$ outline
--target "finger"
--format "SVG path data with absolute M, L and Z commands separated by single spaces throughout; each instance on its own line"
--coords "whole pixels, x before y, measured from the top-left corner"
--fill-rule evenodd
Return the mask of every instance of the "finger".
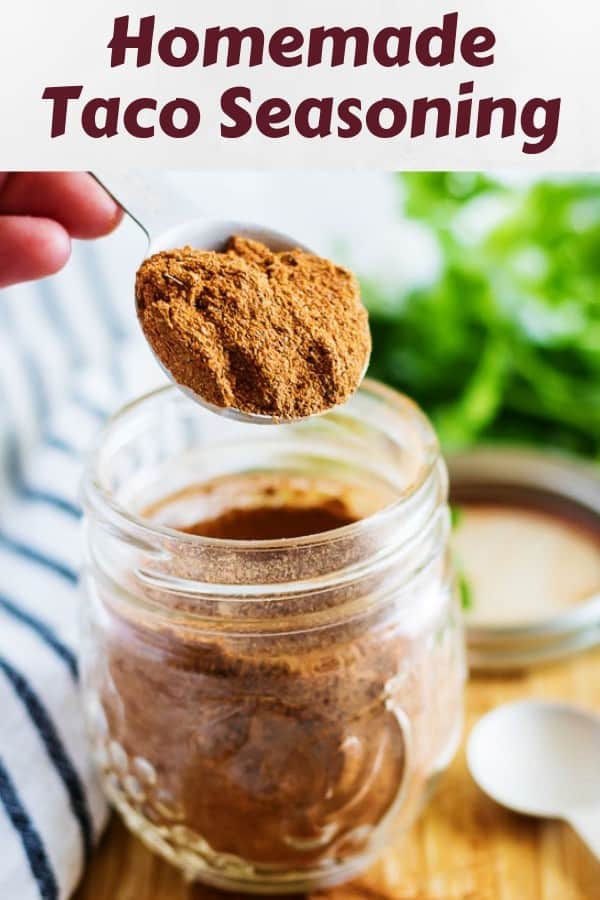
M 20 216 L 0 216 L 0 288 L 23 281 L 27 281 L 53 274 L 63 267 L 70 255 L 70 237 L 62 226 L 53 220 Z
M 122 210 L 89 174 L 82 172 L 11 172 L 0 193 L 0 213 L 17 215 L 22 214 L 53 219 L 59 223 L 75 238 L 96 238 L 110 233 L 122 219 Z

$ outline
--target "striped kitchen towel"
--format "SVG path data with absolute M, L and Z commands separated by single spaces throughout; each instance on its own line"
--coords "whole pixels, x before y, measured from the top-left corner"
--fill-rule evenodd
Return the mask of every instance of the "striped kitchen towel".
M 100 263 L 96 247 L 84 246 L 61 278 L 0 292 L 0 733 L 0 900 L 58 900 L 72 895 L 107 817 L 107 809 L 92 768 L 83 731 L 78 684 L 78 573 L 80 558 L 80 512 L 78 494 L 83 452 L 106 416 L 133 393 L 160 382 L 156 367 L 148 364 L 139 335 L 131 351 L 128 336 L 134 332 L 131 297 L 123 303 L 122 316 L 99 272 Z

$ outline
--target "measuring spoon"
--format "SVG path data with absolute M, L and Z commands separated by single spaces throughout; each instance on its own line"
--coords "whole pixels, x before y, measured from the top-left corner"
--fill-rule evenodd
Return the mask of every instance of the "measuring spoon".
M 538 700 L 524 700 L 501 706 L 484 716 L 471 731 L 467 747 L 467 761 L 471 774 L 481 789 L 497 802 L 516 812 L 532 816 L 558 818 L 570 824 L 600 861 L 600 717 L 568 704 Z
M 233 235 L 238 235 L 261 242 L 274 251 L 298 248 L 307 250 L 302 244 L 284 233 L 258 225 L 227 220 L 217 220 L 195 217 L 183 222 L 177 219 L 182 204 L 168 190 L 166 184 L 158 179 L 150 181 L 138 172 L 118 173 L 97 171 L 90 173 L 95 179 L 138 225 L 144 233 L 148 242 L 147 255 L 188 245 L 196 249 L 219 251 L 223 249 L 228 239 Z M 177 383 L 179 388 L 194 400 L 214 413 L 239 421 L 254 424 L 275 424 L 280 421 L 268 415 L 243 412 L 232 407 L 219 407 L 210 403 L 186 386 Z M 162 360 L 152 351 L 158 363 L 168 377 L 175 382 L 171 372 L 167 370 Z

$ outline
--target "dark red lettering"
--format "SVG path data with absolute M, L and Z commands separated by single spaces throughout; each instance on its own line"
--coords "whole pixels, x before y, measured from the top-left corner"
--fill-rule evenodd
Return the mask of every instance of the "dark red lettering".
M 111 52 L 110 67 L 124 65 L 127 49 L 137 49 L 136 68 L 148 65 L 151 61 L 155 16 L 148 16 L 140 18 L 138 35 L 129 35 L 128 31 L 129 21 L 129 16 L 121 16 L 114 19 L 112 38 L 107 45 Z
M 338 116 L 341 122 L 345 127 L 338 127 L 337 131 L 337 135 L 342 138 L 349 138 L 356 137 L 362 131 L 362 123 L 360 117 L 353 112 L 354 108 L 360 112 L 362 108 L 362 104 L 360 98 L 346 98 L 339 103 L 338 110 Z
M 282 124 L 288 122 L 291 114 L 291 108 L 288 102 L 282 98 L 271 98 L 261 103 L 258 108 L 256 116 L 256 124 L 259 131 L 267 137 L 276 138 L 287 136 L 290 130 L 289 124 Z
M 300 102 L 295 113 L 295 125 L 297 130 L 300 135 L 307 138 L 318 137 L 322 138 L 331 134 L 331 127 L 333 111 L 333 97 L 327 97 L 323 98 L 308 98 Z M 311 122 L 311 113 L 316 112 L 316 123 Z
M 87 102 L 83 108 L 81 120 L 83 130 L 91 138 L 114 137 L 118 132 L 118 125 L 120 100 L 117 96 L 109 98 L 94 98 Z M 102 111 L 104 115 L 99 122 L 98 115 Z
M 223 39 L 227 44 L 227 52 L 226 63 L 227 67 L 236 66 L 241 63 L 242 45 L 243 41 L 249 42 L 249 59 L 247 64 L 251 67 L 259 65 L 263 62 L 264 44 L 265 38 L 262 29 L 255 27 L 240 29 L 233 27 L 215 27 L 206 29 L 203 58 L 203 65 L 208 66 L 217 63 L 220 43 Z
M 422 65 L 430 67 L 438 65 L 443 66 L 452 64 L 454 60 L 458 20 L 458 13 L 454 12 L 444 15 L 441 27 L 433 26 L 425 28 L 416 38 L 415 51 L 417 58 Z M 434 40 L 440 42 L 437 51 L 431 47 Z
M 175 98 L 165 104 L 159 115 L 159 123 L 162 130 L 167 136 L 175 138 L 186 138 L 194 134 L 200 125 L 201 117 L 200 109 L 193 101 L 186 98 Z M 181 125 L 175 125 L 175 115 L 181 109 L 185 115 L 185 123 Z
M 167 65 L 174 67 L 180 67 L 187 66 L 195 60 L 199 51 L 199 40 L 196 34 L 188 28 L 180 27 L 176 27 L 166 32 L 160 39 L 158 45 L 158 53 L 162 61 Z M 185 46 L 182 55 L 175 55 L 173 46 L 176 41 L 183 41 Z
M 269 55 L 274 63 L 279 66 L 286 67 L 291 67 L 301 65 L 302 61 L 302 56 L 299 52 L 303 46 L 304 38 L 302 33 L 299 29 L 292 27 L 285 27 L 279 29 L 274 32 L 269 42 Z
M 451 105 L 449 100 L 444 98 L 436 98 L 430 99 L 426 97 L 421 98 L 416 98 L 413 105 L 413 110 L 411 132 L 411 137 L 421 136 L 425 134 L 427 122 L 427 113 L 431 110 L 436 110 L 437 114 L 435 134 L 436 137 L 447 137 L 450 131 L 451 109 Z
M 371 105 L 367 111 L 365 120 L 369 132 L 376 137 L 383 138 L 390 138 L 398 136 L 405 127 L 407 119 L 407 114 L 404 105 L 399 101 L 393 98 L 383 98 Z M 381 115 L 386 110 L 390 111 L 392 115 L 392 121 L 390 125 L 384 126 L 381 122 Z
M 229 89 L 224 92 L 221 98 L 221 110 L 232 120 L 233 124 L 221 124 L 220 132 L 222 137 L 233 138 L 241 137 L 247 134 L 250 130 L 252 126 L 252 119 L 250 115 L 243 107 L 239 105 L 238 100 L 242 99 L 250 102 L 252 98 L 250 89 L 242 86 L 237 86 Z
M 126 131 L 133 137 L 143 139 L 153 137 L 155 132 L 154 125 L 142 125 L 139 121 L 139 115 L 144 110 L 157 110 L 157 101 L 152 98 L 139 98 L 129 103 L 124 112 L 123 122 Z
M 412 28 L 408 26 L 399 28 L 387 27 L 378 32 L 373 43 L 373 54 L 379 65 L 386 67 L 407 65 L 410 61 L 410 47 Z
M 492 128 L 492 121 L 494 112 L 498 110 L 502 112 L 502 117 L 501 136 L 506 137 L 514 135 L 515 131 L 517 109 L 515 100 L 508 98 L 503 98 L 495 99 L 490 97 L 480 99 L 478 107 L 476 137 L 489 136 Z
M 545 100 L 541 98 L 532 98 L 524 104 L 521 115 L 521 126 L 525 135 L 529 138 L 539 137 L 541 139 L 535 143 L 525 141 L 522 148 L 524 154 L 536 154 L 545 151 L 555 142 L 558 130 L 561 102 L 560 98 Z M 543 111 L 544 119 L 542 124 L 536 124 L 536 115 L 539 111 Z
M 69 100 L 78 99 L 82 93 L 83 85 L 71 85 L 73 86 L 53 87 L 46 87 L 42 95 L 42 99 L 48 99 L 53 101 L 52 111 L 51 128 L 50 136 L 53 138 L 64 135 L 66 128 L 68 105 Z
M 460 47 L 461 54 L 465 62 L 474 67 L 482 67 L 491 65 L 494 61 L 494 54 L 489 52 L 494 48 L 496 40 L 494 33 L 489 29 L 485 27 L 471 29 L 463 36 Z M 480 55 L 486 53 L 489 55 L 484 56 Z
M 455 133 L 456 137 L 461 137 L 469 134 L 471 125 L 472 103 L 472 98 L 466 98 L 460 100 L 457 104 L 456 126 Z M 462 96 L 473 92 L 474 88 L 474 81 L 462 82 L 459 86 L 459 95 Z
M 309 67 L 322 64 L 323 60 L 325 41 L 331 41 L 330 67 L 335 67 L 345 64 L 348 43 L 351 39 L 354 44 L 354 59 L 352 65 L 355 67 L 365 65 L 368 59 L 369 37 L 367 30 L 361 26 L 347 29 L 336 27 L 329 28 L 319 27 L 310 30 L 307 64 Z

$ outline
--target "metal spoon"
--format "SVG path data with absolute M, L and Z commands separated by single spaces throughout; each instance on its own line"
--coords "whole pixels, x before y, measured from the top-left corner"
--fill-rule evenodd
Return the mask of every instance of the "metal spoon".
M 92 176 L 113 198 L 137 224 L 145 234 L 148 242 L 148 255 L 164 250 L 176 248 L 188 245 L 198 249 L 222 250 L 229 237 L 235 234 L 259 241 L 276 251 L 296 248 L 307 249 L 302 244 L 286 234 L 258 225 L 225 220 L 214 220 L 195 217 L 183 222 L 178 219 L 182 204 L 175 203 L 165 184 L 154 178 L 151 183 L 138 172 L 119 173 L 91 172 Z M 275 424 L 279 421 L 268 415 L 248 413 L 236 409 L 215 406 L 187 387 L 178 383 L 178 387 L 194 400 L 214 413 L 239 421 L 254 424 Z M 162 360 L 154 353 L 156 360 L 169 378 L 175 381 L 171 372 L 166 369 Z
M 525 700 L 501 706 L 484 716 L 471 731 L 467 747 L 467 762 L 472 775 L 482 790 L 499 803 L 519 813 L 540 817 L 558 818 L 570 824 L 596 857 L 600 860 L 600 717 L 564 703 L 533 700 Z

